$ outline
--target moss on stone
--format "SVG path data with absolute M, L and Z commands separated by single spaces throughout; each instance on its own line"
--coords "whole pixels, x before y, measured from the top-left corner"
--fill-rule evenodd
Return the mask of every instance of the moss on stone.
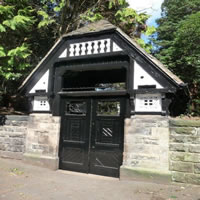
M 177 119 L 175 120 L 171 120 L 169 121 L 170 127 L 177 127 L 175 126 L 180 127 L 200 127 L 200 120 L 187 120 L 179 119 L 181 120 Z
M 175 132 L 177 134 L 187 134 L 185 135 L 189 134 L 193 134 L 195 132 L 195 128 L 189 127 L 172 127 L 174 128 L 170 128 L 170 132 L 172 133 Z

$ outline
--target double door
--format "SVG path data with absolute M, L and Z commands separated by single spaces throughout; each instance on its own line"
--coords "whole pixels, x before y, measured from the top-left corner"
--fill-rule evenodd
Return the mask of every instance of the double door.
M 62 169 L 108 176 L 119 177 L 119 169 L 122 163 L 123 146 L 124 126 L 125 98 L 120 97 L 116 98 L 70 98 L 62 99 L 61 109 L 62 113 L 61 131 L 60 150 L 60 168 Z

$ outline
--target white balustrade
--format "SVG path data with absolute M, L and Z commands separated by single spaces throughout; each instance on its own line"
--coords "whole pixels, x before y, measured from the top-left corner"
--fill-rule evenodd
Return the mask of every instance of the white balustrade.
M 80 43 L 70 44 L 69 49 L 69 57 L 80 56 L 96 54 L 108 53 L 111 52 L 111 39 L 104 39 L 100 40 L 97 40 L 84 42 Z M 113 51 L 122 51 L 122 50 L 118 45 L 113 42 Z
M 93 54 L 98 54 L 98 41 L 94 41 L 94 50 Z
M 109 39 L 107 39 L 107 48 L 106 53 L 112 52 L 111 51 L 111 40 Z
M 82 48 L 81 51 L 82 49 L 81 54 L 82 56 L 86 55 L 86 48 L 85 43 L 80 43 L 82 44 Z
M 88 46 L 87 49 L 88 51 L 87 50 L 87 55 L 93 54 L 92 53 L 92 42 L 87 42 Z
M 72 56 L 74 56 L 74 45 L 72 43 L 69 48 L 69 54 L 70 58 Z

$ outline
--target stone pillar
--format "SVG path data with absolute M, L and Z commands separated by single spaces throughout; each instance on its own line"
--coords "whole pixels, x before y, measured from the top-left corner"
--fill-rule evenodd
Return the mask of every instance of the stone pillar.
M 125 120 L 124 146 L 123 162 L 123 166 L 121 168 L 120 173 L 120 177 L 123 178 L 136 179 L 140 178 L 161 179 L 165 180 L 170 181 L 169 164 L 168 153 L 169 155 L 169 127 L 168 118 L 163 116 L 158 116 L 152 115 L 154 116 L 139 115 L 141 116 L 134 116 L 130 118 Z
M 59 148 L 60 128 L 60 117 L 55 116 L 57 117 L 50 115 L 52 114 L 45 114 L 40 113 L 36 114 L 30 114 L 26 139 L 26 144 L 24 156 L 24 161 L 33 164 L 49 168 L 54 170 L 58 169 L 59 160 L 58 155 Z
M 170 120 L 170 152 L 169 156 L 170 162 L 170 169 L 172 172 L 172 181 L 177 182 L 185 183 L 194 184 L 200 185 L 200 120 L 172 119 L 174 120 Z

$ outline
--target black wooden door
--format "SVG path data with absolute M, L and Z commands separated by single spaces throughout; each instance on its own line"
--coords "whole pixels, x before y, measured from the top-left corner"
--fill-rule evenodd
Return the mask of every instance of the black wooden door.
M 60 168 L 70 170 L 88 173 L 88 166 L 89 160 L 88 156 L 89 150 L 89 141 L 91 110 L 91 100 L 87 99 L 63 99 L 61 107 L 62 109 L 61 135 L 60 146 Z
M 62 116 L 60 154 L 60 168 L 69 170 L 115 177 L 119 177 L 119 168 L 122 164 L 123 142 L 125 99 L 121 98 L 94 98 L 92 99 L 63 99 L 62 106 L 63 115 Z

